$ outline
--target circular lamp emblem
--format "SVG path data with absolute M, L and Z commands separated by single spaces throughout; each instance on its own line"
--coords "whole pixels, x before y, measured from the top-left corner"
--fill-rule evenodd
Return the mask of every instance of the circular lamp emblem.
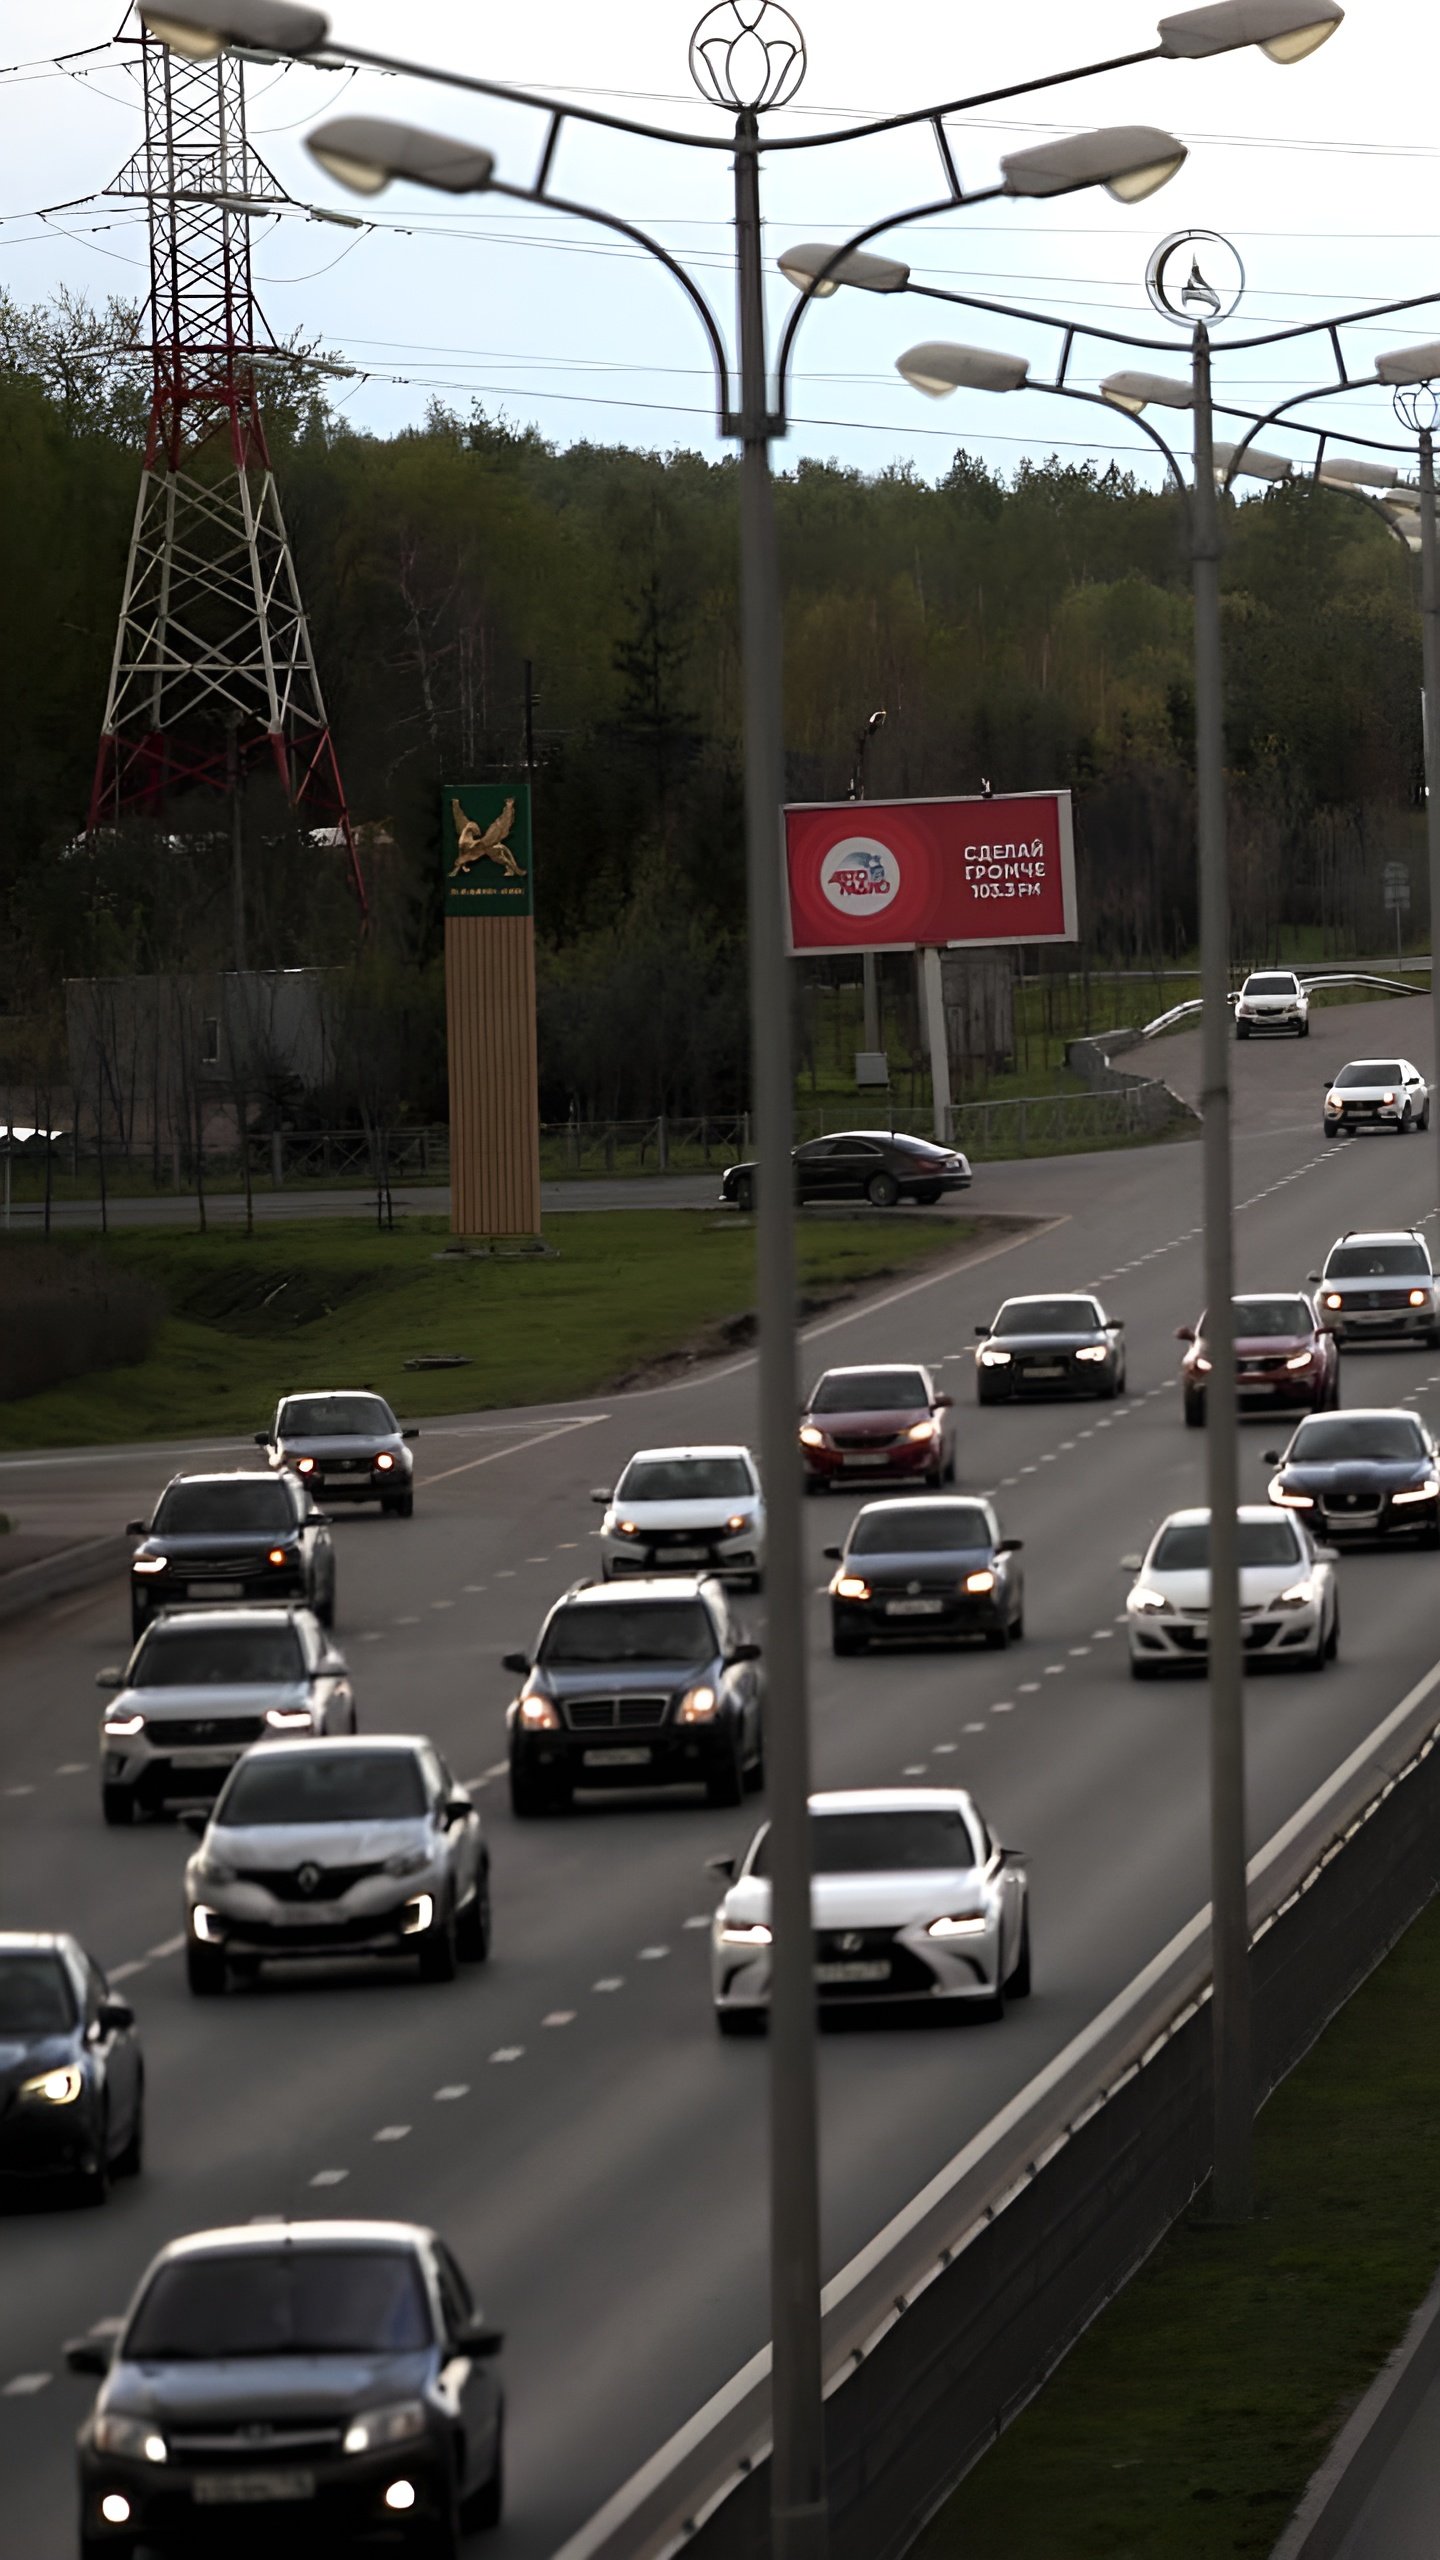
M 1147 264 L 1145 282 L 1150 303 L 1162 317 L 1186 327 L 1223 322 L 1233 314 L 1242 297 L 1246 276 L 1238 253 L 1225 237 L 1208 230 L 1188 229 L 1169 236 L 1154 249 Z
M 689 56 L 691 74 L 702 95 L 719 106 L 743 112 L 783 106 L 794 96 L 804 77 L 806 62 L 804 38 L 796 21 L 778 0 L 715 0 L 692 33 Z
M 868 836 L 851 836 L 834 845 L 823 859 L 819 881 L 826 900 L 842 914 L 855 918 L 866 918 L 884 912 L 898 894 L 901 876 L 899 863 L 888 847 Z

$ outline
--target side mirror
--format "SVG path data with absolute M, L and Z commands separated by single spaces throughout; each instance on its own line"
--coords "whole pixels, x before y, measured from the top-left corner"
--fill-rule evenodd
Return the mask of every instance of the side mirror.
M 113 2357 L 113 2344 L 110 2339 L 94 2336 L 86 2336 L 66 2342 L 63 2351 L 67 2368 L 75 2374 L 103 2378 L 108 2374 Z
M 1017 1553 L 1023 1551 L 1024 1541 L 1018 1538 L 1008 1538 L 1001 1541 L 995 1551 L 1000 1554 Z
M 843 1549 L 837 1545 L 826 1545 L 821 1552 L 825 1560 L 838 1562 L 843 1560 Z
M 335 1525 L 334 1516 L 315 1509 L 310 1515 L 311 1524 L 327 1527 Z
M 109 1691 L 119 1690 L 123 1685 L 123 1673 L 117 1666 L 108 1666 L 95 1673 L 95 1684 L 99 1689 Z
M 1123 1572 L 1136 1575 L 1142 1568 L 1143 1559 L 1139 1553 L 1131 1553 L 1123 1556 L 1119 1561 L 1119 1569 Z
M 1317 1544 L 1314 1548 L 1314 1553 L 1317 1560 L 1329 1564 L 1337 1563 L 1341 1560 L 1340 1551 L 1331 1546 Z
M 1188 1326 L 1182 1326 L 1176 1329 L 1175 1338 L 1183 1342 L 1192 1343 L 1196 1339 L 1194 1329 Z
M 705 1863 L 707 1871 L 714 1873 L 728 1880 L 733 1880 L 737 1872 L 738 1860 L 733 1856 L 719 1855 L 708 1858 Z
M 125 1524 L 124 1534 L 128 1537 L 144 1537 L 147 1533 L 147 1523 L 140 1519 L 132 1519 Z
M 1125 1319 L 1120 1316 L 1107 1319 L 1108 1328 L 1116 1331 L 1124 1329 Z
M 183 1828 L 197 1836 L 202 1836 L 208 1827 L 209 1813 L 201 1808 L 182 1812 L 180 1819 Z
M 1321 1284 L 1322 1274 L 1315 1272 L 1311 1272 L 1306 1275 L 1308 1285 L 1317 1286 Z
M 264 1449 L 270 1445 L 270 1436 L 268 1432 L 261 1431 L 253 1434 L 254 1445 Z
M 1022 1849 L 1009 1847 L 1001 1848 L 999 1853 L 1002 1863 L 1009 1864 L 1021 1864 L 1025 1862 L 1027 1853 Z
M 403 1427 L 401 1433 L 401 1439 L 407 1442 L 416 1442 L 421 1435 L 418 1427 Z
M 504 2343 L 504 2332 L 479 2321 L 465 2323 L 456 2333 L 453 2342 L 457 2353 L 476 2359 L 491 2357 L 500 2353 Z
M 953 1397 L 948 1393 L 943 1392 L 936 1395 L 933 1400 L 932 1410 L 948 1409 L 953 1406 Z
M 1262 1458 L 1265 1463 L 1273 1465 L 1281 1463 L 1282 1453 L 1278 1450 L 1270 1449 L 1262 1452 Z
M 330 1676 L 344 1676 L 348 1671 L 348 1664 L 345 1657 L 336 1649 L 327 1649 L 320 1659 L 318 1668 L 321 1673 Z
M 977 1337 L 981 1339 L 988 1339 L 991 1332 L 991 1327 L 984 1324 L 976 1324 L 974 1330 Z
M 731 1649 L 727 1658 L 732 1664 L 739 1664 L 761 1660 L 761 1648 L 758 1643 L 746 1641 L 735 1645 Z
M 108 1997 L 99 2004 L 96 2022 L 97 2027 L 102 2034 L 115 2034 L 133 2027 L 135 2023 L 135 2013 L 128 2003 L 120 1999 Z
M 442 1809 L 442 1820 L 446 1828 L 452 1827 L 468 1819 L 473 1810 L 472 1801 L 466 1796 L 456 1795 L 447 1800 Z
M 519 1652 L 509 1652 L 502 1656 L 502 1667 L 508 1671 L 523 1677 L 528 1673 L 531 1667 L 531 1660 L 527 1654 Z
M 609 1490 L 602 1488 L 593 1488 L 589 1497 L 593 1504 L 608 1505 L 612 1497 Z

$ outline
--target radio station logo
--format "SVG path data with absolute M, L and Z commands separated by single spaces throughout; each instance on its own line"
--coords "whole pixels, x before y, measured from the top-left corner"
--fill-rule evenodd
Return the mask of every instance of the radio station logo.
M 824 856 L 819 879 L 825 899 L 840 913 L 856 918 L 867 918 L 885 911 L 899 892 L 901 869 L 893 852 L 873 838 L 852 835 L 834 846 Z

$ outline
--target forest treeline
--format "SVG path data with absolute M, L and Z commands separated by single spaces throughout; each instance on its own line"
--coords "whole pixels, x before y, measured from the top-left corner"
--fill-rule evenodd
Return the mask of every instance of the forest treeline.
M 353 813 L 384 839 L 367 854 L 376 918 L 366 961 L 378 1007 L 403 972 L 439 1004 L 439 800 L 443 782 L 522 773 L 530 668 L 545 1109 L 588 1116 L 733 1108 L 745 1085 L 736 466 L 582 443 L 562 450 L 493 416 L 434 408 L 422 426 L 385 438 L 358 433 L 298 376 L 266 406 L 275 460 Z M 787 784 L 793 797 L 843 796 L 858 730 L 883 705 L 865 779 L 873 795 L 1070 785 L 1075 792 L 1082 924 L 1093 961 L 1152 960 L 1194 947 L 1190 602 L 1181 507 L 1111 464 L 1027 461 L 1007 480 L 961 449 L 935 485 L 899 465 L 874 475 L 806 461 L 784 472 L 777 495 L 785 599 Z M 231 946 L 228 874 L 213 803 L 87 847 L 82 831 L 134 502 L 147 392 L 134 311 L 69 302 L 28 310 L 0 299 L 0 677 L 4 706 L 0 828 L 5 923 L 0 1005 L 33 1019 L 65 977 L 227 966 Z M 1384 947 L 1380 863 L 1412 849 L 1421 757 L 1418 629 L 1410 561 L 1373 515 L 1343 497 L 1284 485 L 1226 511 L 1224 613 L 1237 957 L 1265 956 L 1296 926 L 1326 926 L 1337 945 Z M 246 801 L 250 965 L 348 962 L 355 924 L 338 865 L 313 855 L 256 783 Z M 406 1111 L 441 1117 L 443 1048 L 416 1040 Z

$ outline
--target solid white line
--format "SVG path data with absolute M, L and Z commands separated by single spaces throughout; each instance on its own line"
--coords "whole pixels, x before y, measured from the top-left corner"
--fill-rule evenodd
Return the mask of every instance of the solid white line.
M 501 1449 L 490 1451 L 476 1458 L 417 1480 L 417 1490 L 424 1490 L 463 1473 L 473 1471 L 600 1422 L 609 1418 L 607 1411 L 568 1420 Z

